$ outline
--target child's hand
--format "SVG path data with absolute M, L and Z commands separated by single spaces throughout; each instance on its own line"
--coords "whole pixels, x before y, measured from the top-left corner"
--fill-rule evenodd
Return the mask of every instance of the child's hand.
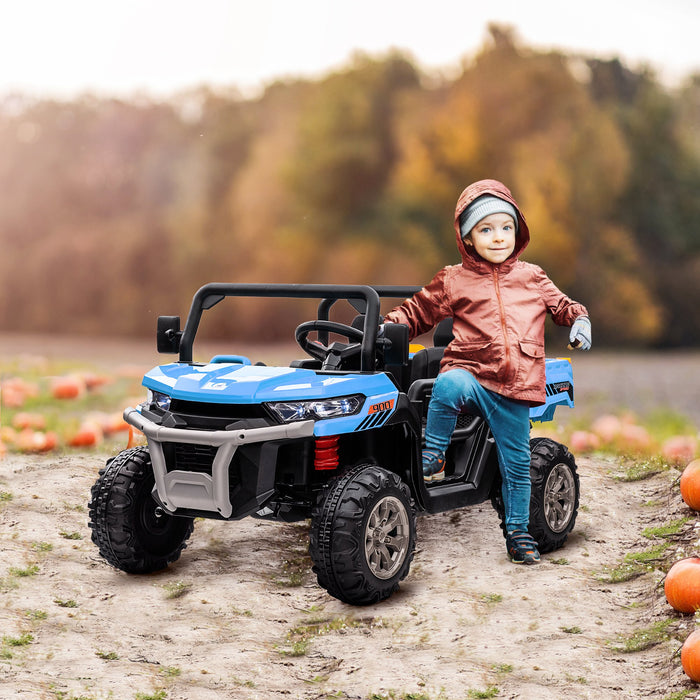
M 590 350 L 592 344 L 591 335 L 591 327 L 590 318 L 583 316 L 576 318 L 571 328 L 568 348 L 573 349 Z

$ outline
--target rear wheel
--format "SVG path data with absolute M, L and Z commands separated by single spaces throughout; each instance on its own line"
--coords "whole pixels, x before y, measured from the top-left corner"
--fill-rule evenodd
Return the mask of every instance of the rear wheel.
M 564 445 L 548 438 L 535 438 L 530 441 L 531 460 L 530 471 L 532 487 L 531 493 L 529 531 L 537 543 L 540 552 L 545 553 L 558 549 L 563 545 L 574 526 L 578 511 L 580 490 L 580 484 L 574 457 Z M 492 502 L 499 516 L 502 530 L 505 534 L 505 511 L 501 490 L 500 474 L 494 483 Z
M 92 540 L 97 546 L 101 555 L 113 566 L 128 573 L 147 573 L 163 569 L 178 559 L 193 529 L 193 519 L 171 516 L 164 511 L 152 496 L 154 480 L 148 448 L 136 447 L 122 452 L 114 458 L 108 461 L 92 488 L 89 506 L 89 524 L 92 530 Z
M 374 465 L 360 465 L 332 482 L 324 490 L 313 513 L 310 540 L 310 553 L 319 584 L 335 597 L 344 602 L 355 605 L 372 604 L 387 598 L 398 589 L 399 583 L 408 573 L 415 549 L 415 517 L 408 488 L 397 475 Z

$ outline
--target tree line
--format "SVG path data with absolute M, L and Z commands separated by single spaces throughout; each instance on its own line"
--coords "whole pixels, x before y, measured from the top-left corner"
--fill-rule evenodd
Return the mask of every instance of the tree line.
M 556 284 L 591 310 L 598 346 L 695 347 L 700 341 L 697 295 L 700 264 L 700 73 L 689 76 L 680 87 L 664 87 L 650 68 L 634 70 L 619 61 L 528 48 L 506 27 L 493 25 L 479 51 L 463 60 L 458 75 L 439 78 L 423 74 L 409 56 L 396 51 L 382 56 L 355 55 L 347 65 L 316 80 L 276 81 L 253 99 L 204 87 L 157 101 L 143 96 L 124 101 L 85 95 L 67 102 L 6 95 L 0 104 L 0 331 L 141 335 L 152 333 L 157 314 L 185 313 L 193 291 L 208 281 L 424 284 L 443 265 L 458 262 L 452 220 L 456 199 L 465 185 L 490 176 L 508 184 L 525 213 L 533 238 L 522 258 L 542 265 Z M 221 320 L 217 331 L 265 341 L 289 338 L 290 313 L 252 301 Z

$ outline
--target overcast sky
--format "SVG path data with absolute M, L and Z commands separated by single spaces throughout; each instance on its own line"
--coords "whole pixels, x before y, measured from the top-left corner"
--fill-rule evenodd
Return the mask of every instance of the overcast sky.
M 276 78 L 295 76 L 313 77 L 344 64 L 355 49 L 377 54 L 396 47 L 408 51 L 422 69 L 432 70 L 453 68 L 483 45 L 489 21 L 512 25 L 523 43 L 534 48 L 557 48 L 610 58 L 617 55 L 633 68 L 645 64 L 655 69 L 660 78 L 672 85 L 700 67 L 700 0 L 589 0 L 573 3 L 562 0 L 501 0 L 491 3 L 459 0 L 211 0 L 0 0 L 0 94 L 19 91 L 39 96 L 70 97 L 86 92 L 123 96 L 141 92 L 162 96 L 198 85 L 235 86 L 250 94 Z

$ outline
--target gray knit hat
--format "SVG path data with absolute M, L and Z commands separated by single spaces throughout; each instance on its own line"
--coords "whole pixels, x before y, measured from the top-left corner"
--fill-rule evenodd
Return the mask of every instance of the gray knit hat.
M 474 200 L 462 213 L 459 218 L 462 239 L 464 239 L 479 221 L 489 215 L 499 213 L 508 214 L 513 218 L 517 233 L 518 227 L 518 219 L 517 212 L 514 206 L 508 202 L 498 197 L 491 195 L 484 195 Z

